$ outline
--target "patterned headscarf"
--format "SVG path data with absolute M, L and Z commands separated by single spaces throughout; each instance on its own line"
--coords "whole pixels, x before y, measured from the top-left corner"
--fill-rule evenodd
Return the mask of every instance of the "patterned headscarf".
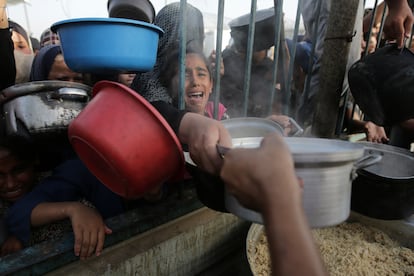
M 164 101 L 170 103 L 172 102 L 171 97 L 166 88 L 160 83 L 159 78 L 160 70 L 168 58 L 170 52 L 179 47 L 180 27 L 180 2 L 176 2 L 167 5 L 158 12 L 153 23 L 163 29 L 165 33 L 160 38 L 158 46 L 157 58 L 156 63 L 152 71 L 137 74 L 131 86 L 136 91 L 139 93 L 150 102 L 155 101 Z M 186 14 L 187 25 L 186 28 L 187 32 L 186 34 L 187 44 L 197 45 L 198 47 L 202 48 L 204 37 L 204 26 L 202 13 L 198 9 L 187 3 Z
M 30 76 L 30 81 L 40 81 L 47 80 L 51 69 L 55 59 L 57 55 L 62 53 L 61 49 L 59 45 L 46 45 L 48 46 L 41 47 L 38 53 L 35 57 L 33 61 Z
M 60 41 L 58 35 L 52 31 L 50 30 L 52 29 L 48 28 L 42 32 L 40 39 L 40 47 L 46 46 L 49 45 L 60 45 Z

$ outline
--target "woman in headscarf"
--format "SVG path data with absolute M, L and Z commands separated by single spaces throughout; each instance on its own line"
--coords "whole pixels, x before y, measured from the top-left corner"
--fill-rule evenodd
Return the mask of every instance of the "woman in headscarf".
M 166 87 L 162 85 L 159 79 L 160 75 L 160 71 L 169 57 L 172 50 L 175 50 L 179 48 L 180 29 L 180 3 L 176 2 L 168 5 L 161 9 L 155 18 L 154 23 L 156 25 L 163 29 L 165 33 L 160 38 L 158 46 L 157 60 L 153 70 L 145 73 L 137 74 L 137 75 L 132 84 L 132 88 L 137 91 L 149 101 L 157 101 L 161 100 L 172 104 L 172 98 Z M 186 35 L 187 43 L 201 48 L 203 47 L 204 33 L 204 26 L 202 13 L 196 8 L 189 4 L 187 4 L 186 13 L 187 26 L 186 27 Z
M 135 90 L 150 102 L 163 116 L 168 122 L 175 132 L 182 144 L 187 144 L 193 161 L 207 172 L 218 174 L 222 163 L 216 150 L 216 144 L 231 146 L 231 138 L 228 132 L 220 122 L 195 113 L 179 110 L 171 104 L 172 100 L 171 96 L 166 88 L 161 84 L 159 79 L 160 69 L 168 57 L 168 53 L 178 48 L 180 35 L 180 3 L 176 2 L 165 6 L 156 16 L 154 24 L 162 28 L 165 33 L 160 39 L 158 47 L 157 60 L 153 70 L 145 73 L 137 74 L 131 86 Z M 189 4 L 186 5 L 186 17 L 187 21 L 186 32 L 186 46 L 197 46 L 202 48 L 204 37 L 204 26 L 202 13 L 196 8 Z

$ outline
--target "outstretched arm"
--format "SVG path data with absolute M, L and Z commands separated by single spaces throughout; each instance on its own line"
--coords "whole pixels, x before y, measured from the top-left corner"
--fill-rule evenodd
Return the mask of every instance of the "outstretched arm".
M 272 264 L 272 272 L 276 275 L 325 275 L 326 272 L 315 244 L 303 210 L 301 198 L 301 186 L 295 174 L 293 160 L 287 146 L 280 135 L 273 134 L 264 138 L 261 146 L 257 149 L 233 149 L 227 152 L 224 159 L 221 175 L 227 186 L 229 192 L 235 195 L 242 204 L 260 212 L 263 216 L 269 247 Z
M 106 234 L 111 234 L 112 230 L 107 227 L 97 210 L 75 201 L 75 202 L 52 202 L 38 204 L 33 210 L 31 214 L 31 224 L 34 226 L 39 226 L 54 222 L 68 218 L 71 220 L 73 230 L 75 238 L 74 251 L 75 255 L 80 257 L 81 260 L 91 256 L 94 252 L 98 256 L 101 254 L 103 247 Z

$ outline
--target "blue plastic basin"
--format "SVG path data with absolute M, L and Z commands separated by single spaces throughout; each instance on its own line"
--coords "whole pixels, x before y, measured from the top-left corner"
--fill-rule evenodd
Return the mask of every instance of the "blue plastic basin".
M 155 64 L 157 53 L 159 37 L 164 33 L 162 29 L 157 26 L 142 21 L 120 18 L 77 18 L 56 22 L 51 27 L 52 31 L 57 33 L 59 36 L 63 54 L 66 63 L 71 70 L 84 73 L 98 73 L 143 72 L 151 70 Z

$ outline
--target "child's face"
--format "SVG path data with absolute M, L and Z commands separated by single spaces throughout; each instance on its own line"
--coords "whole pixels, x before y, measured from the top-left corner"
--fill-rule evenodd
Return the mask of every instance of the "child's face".
M 118 77 L 118 81 L 123 84 L 129 87 L 132 83 L 136 75 L 135 73 L 125 73 L 123 74 L 119 74 Z
M 14 202 L 30 191 L 35 182 L 35 177 L 34 164 L 21 161 L 15 155 L 11 154 L 8 150 L 0 148 L 0 198 L 10 202 Z
M 186 71 L 185 90 L 185 94 L 184 98 L 187 110 L 204 115 L 205 110 L 213 85 L 209 71 L 205 62 L 203 58 L 196 54 L 187 54 L 186 59 Z
M 74 82 L 83 83 L 83 77 L 81 73 L 78 73 L 73 71 L 69 68 L 65 62 L 62 54 L 58 54 L 55 58 L 48 76 L 48 79 L 51 80 L 69 81 Z
M 20 33 L 13 31 L 12 34 L 12 38 L 14 45 L 14 49 L 22 52 L 26 54 L 32 54 L 31 47 L 30 49 L 29 44 L 25 38 Z

